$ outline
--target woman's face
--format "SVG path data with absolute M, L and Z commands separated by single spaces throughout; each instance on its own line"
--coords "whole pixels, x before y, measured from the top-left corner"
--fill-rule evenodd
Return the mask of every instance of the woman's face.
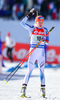
M 36 21 L 36 25 L 39 29 L 40 28 L 43 26 L 43 22 L 41 21 L 37 22 Z

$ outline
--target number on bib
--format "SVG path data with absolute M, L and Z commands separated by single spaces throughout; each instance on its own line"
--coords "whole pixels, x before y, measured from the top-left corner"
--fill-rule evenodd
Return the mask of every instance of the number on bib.
M 34 41 L 40 41 L 42 38 L 42 36 L 35 36 L 34 39 Z

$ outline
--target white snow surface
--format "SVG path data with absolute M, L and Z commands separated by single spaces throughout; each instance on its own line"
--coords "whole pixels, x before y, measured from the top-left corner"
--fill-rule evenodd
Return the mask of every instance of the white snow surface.
M 27 73 L 28 68 L 19 69 L 17 72 L 7 84 L 6 85 L 4 81 L 3 81 L 10 72 L 6 72 L 7 69 L 13 66 L 13 67 L 17 65 L 18 63 L 19 62 L 15 63 L 14 62 L 12 63 L 5 62 L 6 68 L 2 68 L 2 74 L 0 74 L 0 100 L 60 100 L 60 69 L 49 68 L 45 68 L 45 73 L 46 87 L 46 93 L 47 99 L 42 99 L 40 96 L 40 81 L 39 72 L 39 68 L 34 68 L 34 69 L 33 71 L 27 87 L 27 91 L 26 94 L 27 96 L 31 96 L 31 98 L 20 98 L 20 94 L 21 88 L 25 74 Z

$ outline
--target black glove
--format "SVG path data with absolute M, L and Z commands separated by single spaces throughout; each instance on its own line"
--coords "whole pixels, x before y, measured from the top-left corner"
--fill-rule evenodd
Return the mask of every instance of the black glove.
M 36 13 L 35 9 L 33 7 L 28 14 L 27 17 L 29 18 Z

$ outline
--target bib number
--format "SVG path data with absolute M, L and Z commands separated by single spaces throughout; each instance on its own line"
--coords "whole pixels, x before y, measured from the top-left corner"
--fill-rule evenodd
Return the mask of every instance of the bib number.
M 34 39 L 36 41 L 40 41 L 42 38 L 42 36 L 35 36 Z

